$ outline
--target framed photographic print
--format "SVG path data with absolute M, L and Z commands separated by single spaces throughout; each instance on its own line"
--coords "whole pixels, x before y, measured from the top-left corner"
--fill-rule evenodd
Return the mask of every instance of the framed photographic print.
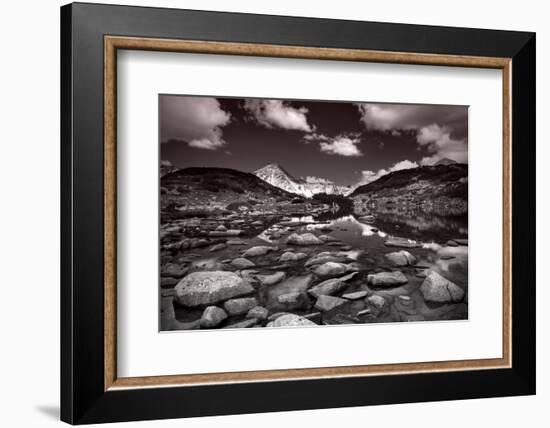
M 86 4 L 76 3 L 61 8 L 62 93 L 62 289 L 61 314 L 62 420 L 74 424 L 535 394 L 535 170 L 535 37 L 533 33 Z

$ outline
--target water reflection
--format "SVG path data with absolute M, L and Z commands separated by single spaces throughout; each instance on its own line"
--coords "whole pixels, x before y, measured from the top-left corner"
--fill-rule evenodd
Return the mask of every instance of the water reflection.
M 372 223 L 375 227 L 385 231 L 387 234 L 397 235 L 422 242 L 434 242 L 443 243 L 455 238 L 467 238 L 468 232 L 468 220 L 467 215 L 452 216 L 444 216 L 418 211 L 399 212 L 399 211 L 372 212 L 375 218 Z

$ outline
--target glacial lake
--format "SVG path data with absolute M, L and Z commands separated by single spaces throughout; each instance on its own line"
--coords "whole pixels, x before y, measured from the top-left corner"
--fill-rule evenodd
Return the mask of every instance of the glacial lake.
M 316 322 L 327 325 L 343 324 L 468 319 L 467 293 L 468 287 L 468 274 L 467 217 L 429 215 L 425 213 L 403 212 L 375 212 L 369 219 L 351 214 L 325 213 L 319 216 L 298 216 L 264 222 L 262 232 L 238 237 L 241 245 L 228 245 L 216 252 L 209 248 L 196 248 L 186 251 L 181 259 L 189 263 L 191 270 L 224 270 L 232 260 L 242 256 L 243 251 L 254 246 L 272 246 L 275 250 L 265 255 L 252 258 L 256 266 L 249 269 L 252 274 L 268 275 L 277 272 L 285 272 L 286 280 L 278 284 L 258 287 L 253 295 L 260 305 L 268 309 L 270 314 L 282 311 L 304 316 L 315 316 L 314 299 L 307 293 L 313 284 L 304 282 L 312 270 L 303 263 L 323 252 L 338 254 L 351 262 L 359 273 L 349 284 L 344 292 L 351 293 L 361 291 L 382 296 L 387 302 L 385 309 L 366 316 L 356 316 L 369 310 L 369 305 L 361 301 L 351 301 L 335 310 L 322 313 Z M 434 271 L 461 287 L 467 294 L 462 302 L 442 303 L 427 302 L 420 291 L 426 272 Z M 369 285 L 366 280 L 369 273 L 400 270 L 407 277 L 408 283 L 402 286 L 377 289 Z M 175 306 L 173 311 L 170 307 L 161 318 L 173 313 L 181 328 L 194 328 L 203 310 Z M 303 246 L 289 245 L 286 241 L 290 233 L 312 233 L 317 236 L 327 236 L 331 239 L 322 245 Z M 276 303 L 279 295 L 301 291 L 307 300 L 302 307 L 286 310 Z M 396 268 L 386 259 L 386 254 L 402 250 L 409 251 L 416 259 L 415 265 Z M 386 241 L 392 237 L 397 237 L 416 242 L 419 246 L 412 248 L 398 248 L 386 246 Z M 280 263 L 277 258 L 286 251 L 306 253 L 306 258 L 300 262 Z M 218 224 L 228 225 L 227 220 L 221 219 L 199 220 L 200 224 L 207 224 L 211 231 Z M 162 308 L 166 309 L 171 295 L 170 290 L 163 290 Z M 226 325 L 243 320 L 243 315 L 226 320 Z M 452 239 L 457 239 L 463 243 L 458 244 Z

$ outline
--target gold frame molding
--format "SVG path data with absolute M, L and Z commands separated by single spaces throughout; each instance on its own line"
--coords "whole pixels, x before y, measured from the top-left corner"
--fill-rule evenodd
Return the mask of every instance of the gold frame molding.
M 189 386 L 203 384 L 292 380 L 312 378 L 325 378 L 414 373 L 509 368 L 512 360 L 511 349 L 512 322 L 511 315 L 511 186 L 512 181 L 511 144 L 511 58 L 427 54 L 293 46 L 146 38 L 105 36 L 104 41 L 104 390 L 132 388 L 175 386 Z M 503 279 L 503 345 L 502 358 L 413 363 L 254 371 L 117 378 L 116 355 L 116 234 L 116 115 L 117 49 L 273 57 L 429 65 L 502 69 L 503 86 Z

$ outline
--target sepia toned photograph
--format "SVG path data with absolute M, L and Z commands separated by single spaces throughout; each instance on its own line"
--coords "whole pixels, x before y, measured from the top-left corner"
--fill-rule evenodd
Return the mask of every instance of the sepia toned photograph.
M 468 106 L 217 97 L 161 93 L 159 97 L 160 209 L 159 323 L 161 331 L 274 327 L 308 327 L 360 324 L 468 320 Z

